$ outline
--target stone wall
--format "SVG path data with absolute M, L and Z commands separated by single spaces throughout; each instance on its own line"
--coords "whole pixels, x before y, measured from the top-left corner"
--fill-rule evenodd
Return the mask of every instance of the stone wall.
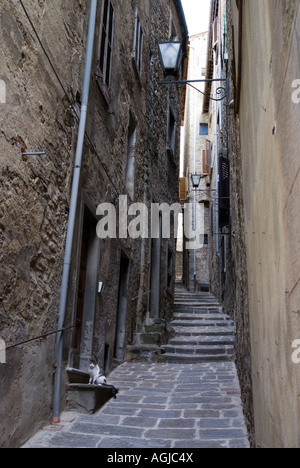
M 86 8 L 81 2 L 75 10 L 73 2 L 58 1 L 48 7 L 42 2 L 26 1 L 27 9 L 44 46 L 49 52 L 49 58 L 65 87 L 66 94 L 58 81 L 19 2 L 5 1 L 1 7 L 1 44 L 0 59 L 1 77 L 6 85 L 6 103 L 1 105 L 1 122 L 0 139 L 1 145 L 0 232 L 1 243 L 0 260 L 0 308 L 1 336 L 9 346 L 55 330 L 57 326 L 57 313 L 63 252 L 75 140 L 77 127 L 75 116 L 69 107 L 81 85 L 81 69 L 79 65 L 83 58 L 83 31 L 86 25 Z M 32 432 L 49 416 L 52 393 L 53 359 L 53 337 L 7 351 L 7 364 L 0 366 L 1 410 L 0 446 L 13 446 L 25 437 L 29 427 Z M 45 151 L 47 155 L 22 157 L 22 152 Z
M 200 134 L 200 124 L 209 124 L 209 115 L 202 112 L 203 104 L 203 99 L 204 83 L 194 83 L 194 87 L 187 87 L 184 126 L 184 149 L 182 157 L 183 161 L 183 176 L 188 178 L 188 202 L 193 206 L 192 215 L 194 219 L 194 203 L 198 204 L 202 204 L 201 214 L 197 217 L 195 224 L 192 218 L 190 222 L 202 238 L 201 243 L 203 245 L 203 235 L 208 234 L 209 222 L 209 200 L 208 193 L 202 192 L 195 192 L 192 185 L 191 174 L 204 174 L 203 159 L 203 152 L 206 147 L 206 140 L 209 136 Z M 183 273 L 183 281 L 190 291 L 198 290 L 199 284 L 209 284 L 209 250 L 206 244 L 201 247 L 191 250 L 185 250 L 183 257 L 184 264 Z M 201 32 L 201 33 L 190 37 L 189 52 L 188 79 L 195 80 L 205 78 L 207 59 L 207 48 L 208 32 Z M 199 189 L 204 190 L 208 189 L 207 183 L 209 178 L 201 179 Z M 188 228 L 187 224 L 184 229 L 187 233 Z
M 151 239 L 97 239 L 95 229 L 97 224 L 96 209 L 100 203 L 113 203 L 119 214 L 119 195 L 128 195 L 128 202 L 146 203 L 149 208 L 153 201 L 171 203 L 176 202 L 178 195 L 178 152 L 171 158 L 166 152 L 168 109 L 169 101 L 179 122 L 181 113 L 181 90 L 175 87 L 170 91 L 157 83 L 164 78 L 159 63 L 156 38 L 168 39 L 172 17 L 180 38 L 184 32 L 174 2 L 138 0 L 134 2 L 112 2 L 115 10 L 114 38 L 109 93 L 104 95 L 99 78 L 99 63 L 102 9 L 103 2 L 99 0 L 86 134 L 83 156 L 65 326 L 72 328 L 64 333 L 64 365 L 73 367 L 92 359 L 108 372 L 115 364 L 121 265 L 129 261 L 129 269 L 124 339 L 124 347 L 132 342 L 133 336 L 141 327 L 150 307 Z M 61 276 L 80 107 L 89 11 L 89 2 L 76 1 L 34 2 L 26 1 L 26 8 L 47 54 L 43 50 L 20 4 L 4 0 L 1 15 L 0 79 L 6 83 L 7 104 L 0 104 L 2 117 L 0 139 L 1 150 L 0 263 L 0 337 L 10 346 L 56 330 Z M 13 447 L 21 444 L 50 418 L 53 384 L 55 335 L 7 351 L 7 365 L 0 365 L 1 410 L 0 446 Z M 161 259 L 160 315 L 170 319 L 175 275 L 175 240 L 162 240 Z M 84 303 L 93 305 L 81 330 L 89 335 L 90 342 L 76 346 L 81 284 L 81 271 L 84 255 L 84 235 L 89 230 Z M 134 201 L 130 199 L 126 181 L 129 134 L 133 121 L 136 126 Z M 139 77 L 132 55 L 137 8 L 144 35 L 142 73 Z M 169 250 L 174 254 L 172 288 L 167 288 Z M 45 151 L 47 155 L 22 157 L 22 152 Z M 61 398 L 64 409 L 66 376 L 64 374 Z M 103 282 L 103 293 L 97 294 L 98 282 Z M 179 124 L 175 142 L 179 149 Z
M 217 220 L 218 212 L 217 202 L 212 202 L 211 219 L 211 226 L 212 234 L 210 244 L 210 273 L 211 291 L 221 302 L 225 311 L 235 320 L 236 328 L 236 347 L 237 365 L 242 392 L 242 398 L 250 442 L 255 445 L 255 437 L 252 388 L 252 366 L 249 316 L 248 279 L 245 238 L 245 225 L 242 159 L 241 155 L 239 118 L 235 112 L 233 103 L 235 99 L 237 67 L 234 50 L 235 39 L 238 32 L 238 25 L 235 21 L 236 17 L 230 2 L 219 2 L 219 18 L 226 18 L 226 22 L 220 21 L 218 56 L 216 61 L 216 52 L 213 52 L 215 72 L 214 77 L 229 77 L 229 96 L 221 103 L 210 103 L 212 127 L 210 131 L 213 144 L 214 164 L 211 188 L 217 190 L 218 159 L 221 154 L 229 159 L 230 169 L 230 225 L 218 230 Z M 224 61 L 220 54 L 221 50 L 228 53 L 228 62 Z M 222 48 L 219 46 L 222 40 Z
M 218 254 L 215 243 L 212 247 L 212 273 L 213 293 L 223 301 L 224 307 L 235 319 L 237 330 L 237 362 L 251 443 L 257 447 L 272 448 L 299 447 L 299 366 L 292 361 L 292 344 L 300 335 L 297 311 L 299 275 L 297 265 L 299 242 L 296 194 L 299 186 L 299 160 L 298 156 L 299 136 L 299 106 L 292 98 L 294 80 L 299 76 L 299 51 L 297 39 L 299 35 L 299 3 L 292 1 L 283 3 L 279 1 L 260 2 L 255 0 L 243 1 L 241 57 L 241 84 L 240 103 L 238 107 L 238 46 L 239 17 L 236 1 L 227 1 L 226 22 L 227 27 L 228 69 L 230 80 L 229 112 L 226 128 L 228 135 L 228 144 L 219 140 L 217 144 L 227 150 L 230 158 L 231 198 L 231 215 L 230 226 L 223 230 L 226 248 Z
M 255 424 L 257 445 L 263 447 L 299 447 L 299 387 L 300 367 L 292 361 L 292 342 L 300 337 L 299 318 L 297 314 L 299 298 L 299 219 L 297 215 L 299 204 L 299 127 L 300 107 L 292 98 L 294 80 L 300 77 L 299 60 L 299 1 L 268 1 L 263 4 L 256 0 L 244 2 L 243 31 L 243 64 L 240 113 L 242 175 L 245 212 L 245 223 L 252 359 L 252 370 Z

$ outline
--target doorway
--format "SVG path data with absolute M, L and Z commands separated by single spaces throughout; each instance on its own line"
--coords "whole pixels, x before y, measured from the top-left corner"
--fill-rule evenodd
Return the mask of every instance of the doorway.
M 121 362 L 124 360 L 126 343 L 126 322 L 127 314 L 128 292 L 129 275 L 130 263 L 127 257 L 123 253 L 121 257 L 120 270 L 119 285 L 118 300 L 118 304 L 116 325 L 115 346 L 114 357 L 117 361 Z
M 149 309 L 151 317 L 158 318 L 160 317 L 160 302 L 161 280 L 161 259 L 162 237 L 162 215 L 160 211 L 159 216 L 159 222 L 157 226 L 152 226 L 151 254 L 151 266 L 150 289 L 150 302 Z
M 96 234 L 96 228 L 97 220 L 85 206 L 82 233 L 77 296 L 76 323 L 74 342 L 74 367 L 78 368 L 85 371 L 89 366 L 92 353 L 94 326 L 96 303 L 97 285 L 99 258 L 99 240 Z

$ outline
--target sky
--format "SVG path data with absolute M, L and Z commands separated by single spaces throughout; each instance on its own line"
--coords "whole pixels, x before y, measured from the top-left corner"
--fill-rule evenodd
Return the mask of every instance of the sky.
M 187 23 L 189 31 L 189 36 L 194 35 L 208 30 L 209 11 L 211 0 L 182 0 L 182 4 L 185 12 L 186 18 Z

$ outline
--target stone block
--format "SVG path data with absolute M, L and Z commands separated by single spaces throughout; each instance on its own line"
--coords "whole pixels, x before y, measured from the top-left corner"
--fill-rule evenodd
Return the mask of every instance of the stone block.
M 67 387 L 67 410 L 76 410 L 81 413 L 88 414 L 92 414 L 94 413 L 104 406 L 104 404 L 108 401 L 113 397 L 113 393 L 111 388 L 91 385 L 81 384 L 69 384 Z

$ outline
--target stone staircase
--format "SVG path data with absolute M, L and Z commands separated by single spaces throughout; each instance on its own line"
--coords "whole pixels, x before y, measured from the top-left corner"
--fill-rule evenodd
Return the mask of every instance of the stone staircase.
M 164 345 L 160 359 L 163 362 L 186 363 L 194 363 L 216 361 L 233 361 L 235 358 L 235 336 L 234 323 L 228 315 L 224 314 L 220 305 L 210 293 L 189 293 L 182 287 L 177 288 L 174 306 L 174 321 L 170 324 L 175 331 L 175 336 L 171 338 L 168 345 Z

